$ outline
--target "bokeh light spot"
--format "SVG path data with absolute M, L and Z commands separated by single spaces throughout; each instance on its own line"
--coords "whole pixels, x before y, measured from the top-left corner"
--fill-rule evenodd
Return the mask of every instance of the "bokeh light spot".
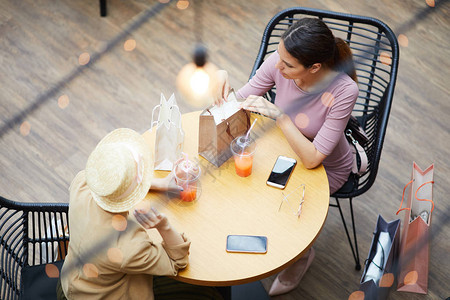
M 379 286 L 382 287 L 391 287 L 393 285 L 394 281 L 394 274 L 392 273 L 384 273 L 380 280 Z
M 87 52 L 83 53 L 79 56 L 79 57 L 78 61 L 80 65 L 84 65 L 88 64 L 90 60 L 90 56 L 89 53 L 85 53 Z
M 118 248 L 109 248 L 107 252 L 107 256 L 110 261 L 114 263 L 118 263 L 118 264 L 122 263 L 123 259 L 123 255 L 122 251 Z
M 349 297 L 348 300 L 364 300 L 364 297 L 365 295 L 363 291 L 357 291 L 353 292 Z
M 127 219 L 123 215 L 117 214 L 112 217 L 112 225 L 115 230 L 119 231 L 123 231 L 126 229 L 127 225 Z
M 401 33 L 398 37 L 398 41 L 400 45 L 404 47 L 408 47 L 409 41 L 406 35 L 402 34 Z
M 426 0 L 426 4 L 431 7 L 435 7 L 435 1 L 433 0 Z
M 62 109 L 64 109 L 68 106 L 70 101 L 68 96 L 64 94 L 65 95 L 60 96 L 58 99 L 58 106 Z
M 58 278 L 59 276 L 59 271 L 57 267 L 53 264 L 46 264 L 45 269 L 46 275 L 50 278 Z
M 94 278 L 98 277 L 98 269 L 94 264 L 88 263 L 83 266 L 83 271 L 86 277 Z
M 331 107 L 333 105 L 334 101 L 334 97 L 331 93 L 327 92 L 324 92 L 321 97 L 322 104 L 327 107 Z
M 302 113 L 300 113 L 295 117 L 295 121 L 294 122 L 298 128 L 303 128 L 301 129 L 308 127 L 309 123 L 309 118 L 306 114 Z
M 159 0 L 160 3 L 167 3 L 171 0 Z
M 25 121 L 21 124 L 19 131 L 20 130 L 21 135 L 25 136 L 29 135 L 31 128 L 31 126 L 29 122 Z
M 390 54 L 386 52 L 381 52 L 379 58 L 380 61 L 384 64 L 390 66 L 392 62 L 392 60 Z
M 124 50 L 129 52 L 134 50 L 136 47 L 136 41 L 133 39 L 127 39 L 129 40 L 125 41 L 124 46 Z
M 416 283 L 418 279 L 418 275 L 417 271 L 414 270 L 407 273 L 404 279 L 404 284 L 407 285 L 412 285 Z
M 187 8 L 188 8 L 189 4 L 189 1 L 187 0 L 179 0 L 176 5 L 177 5 L 177 8 L 181 10 L 183 10 Z

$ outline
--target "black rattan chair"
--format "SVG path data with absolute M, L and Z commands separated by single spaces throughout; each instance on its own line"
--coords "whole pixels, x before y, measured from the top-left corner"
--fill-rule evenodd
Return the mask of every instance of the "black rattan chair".
M 331 196 L 336 198 L 336 204 L 329 205 L 338 208 L 343 222 L 344 227 L 355 261 L 357 270 L 361 270 L 357 241 L 352 201 L 354 197 L 358 196 L 366 192 L 374 183 L 377 173 L 392 101 L 396 81 L 399 55 L 398 43 L 396 37 L 392 31 L 385 23 L 373 18 L 307 8 L 299 7 L 293 7 L 280 12 L 272 18 L 266 27 L 261 44 L 250 78 L 254 75 L 266 57 L 277 50 L 282 33 L 297 20 L 304 17 L 317 17 L 324 21 L 330 28 L 335 36 L 339 37 L 346 41 L 352 50 L 358 79 L 359 91 L 359 97 L 352 113 L 366 131 L 369 141 L 364 147 L 368 156 L 368 169 L 363 175 L 359 176 L 352 174 L 346 184 L 338 191 Z M 346 197 L 349 202 L 354 241 L 351 239 L 339 200 Z M 276 93 L 276 86 L 265 95 L 267 99 L 274 102 Z
M 17 299 L 56 299 L 56 285 L 63 260 L 66 254 L 69 239 L 68 230 L 68 204 L 54 203 L 19 203 L 0 197 L 0 299 L 4 300 Z

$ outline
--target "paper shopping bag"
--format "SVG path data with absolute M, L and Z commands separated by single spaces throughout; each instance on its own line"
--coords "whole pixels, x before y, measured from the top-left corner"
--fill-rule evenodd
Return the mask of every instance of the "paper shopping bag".
M 401 291 L 427 294 L 428 282 L 429 248 L 429 239 L 431 226 L 432 214 L 434 207 L 434 203 L 432 199 L 432 192 L 434 164 L 433 164 L 423 171 L 414 161 L 411 180 L 405 187 L 403 191 L 402 202 L 397 214 L 402 210 L 406 211 L 404 218 L 401 242 L 401 248 L 399 261 L 400 265 L 400 269 L 398 281 L 397 291 Z M 405 208 L 401 208 L 406 195 L 407 203 Z
M 155 141 L 155 155 L 154 162 L 155 160 L 154 169 L 157 170 L 172 170 L 173 164 L 176 161 L 181 157 L 181 153 L 183 149 L 184 137 L 184 132 L 181 126 L 181 114 L 177 105 L 174 93 L 167 101 L 162 93 L 160 102 L 161 103 L 153 108 L 152 115 L 152 121 L 151 126 L 156 130 Z M 158 119 L 154 122 L 154 114 L 157 109 L 159 109 Z
M 210 107 L 201 113 L 199 118 L 199 138 L 198 153 L 207 160 L 218 167 L 228 160 L 232 155 L 230 145 L 233 139 L 241 135 L 244 135 L 250 127 L 250 116 L 249 112 L 239 108 L 239 105 L 233 92 L 228 96 L 228 101 L 221 106 Z
M 388 223 L 379 214 L 371 245 L 368 258 L 361 278 L 359 290 L 364 292 L 364 299 L 386 299 L 394 282 L 398 257 L 400 240 L 400 220 L 398 219 Z

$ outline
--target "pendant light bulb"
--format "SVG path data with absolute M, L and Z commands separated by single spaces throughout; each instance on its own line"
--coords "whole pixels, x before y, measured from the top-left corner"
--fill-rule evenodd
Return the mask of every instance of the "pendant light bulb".
M 193 61 L 182 68 L 177 77 L 177 87 L 181 95 L 183 100 L 192 106 L 197 107 L 205 107 L 211 105 L 214 101 L 213 96 L 217 89 L 216 75 L 217 71 L 217 67 L 207 61 L 207 57 L 206 48 L 200 45 L 195 48 L 193 57 Z
M 204 69 L 198 66 L 192 75 L 192 76 L 190 80 L 190 86 L 193 92 L 200 95 L 206 93 L 209 85 L 210 80 L 210 76 L 206 73 Z

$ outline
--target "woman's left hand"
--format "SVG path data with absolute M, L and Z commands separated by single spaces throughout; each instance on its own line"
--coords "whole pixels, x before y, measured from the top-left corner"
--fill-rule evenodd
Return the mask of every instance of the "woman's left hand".
M 146 229 L 156 228 L 157 229 L 166 230 L 170 229 L 170 225 L 168 220 L 165 214 L 159 212 L 156 208 L 152 207 L 150 210 L 146 211 L 142 209 L 135 209 L 134 211 L 134 215 L 139 224 L 145 228 Z
M 150 189 L 156 191 L 180 191 L 184 190 L 178 185 L 176 183 L 173 173 L 171 172 L 170 174 L 163 178 L 153 178 L 152 181 Z
M 264 115 L 271 118 L 276 119 L 283 114 L 283 113 L 280 108 L 266 99 L 260 96 L 250 95 L 245 101 L 241 103 L 241 108 Z

